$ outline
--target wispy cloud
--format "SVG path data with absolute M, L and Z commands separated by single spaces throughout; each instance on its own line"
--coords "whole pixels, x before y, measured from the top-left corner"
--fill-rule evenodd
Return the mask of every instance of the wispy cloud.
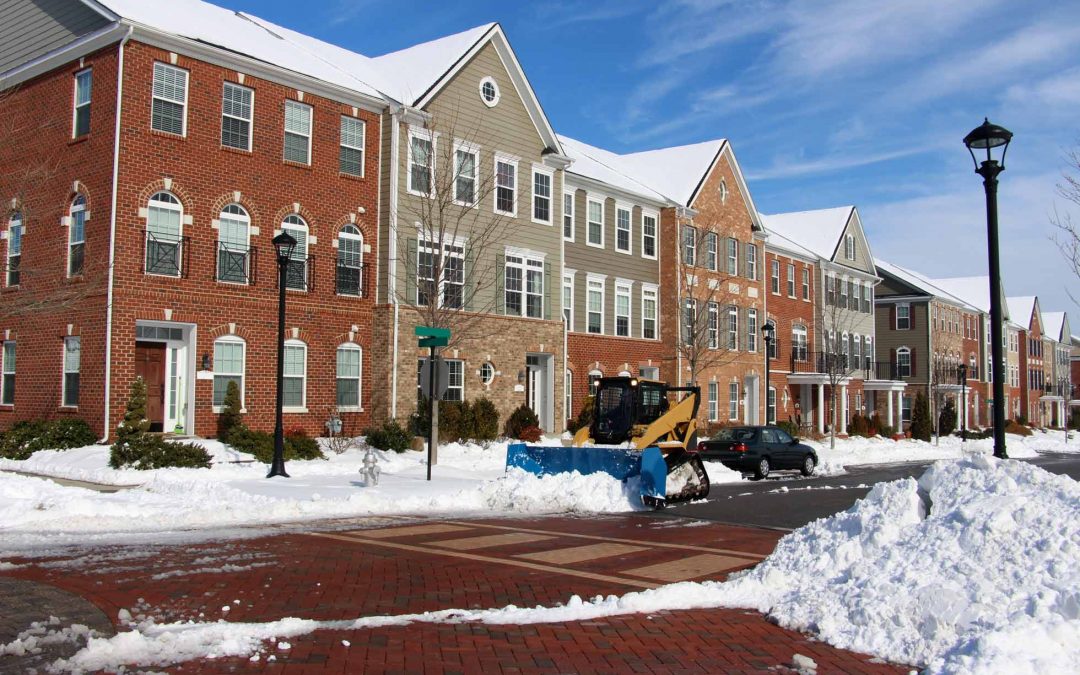
M 788 178 L 813 174 L 822 174 L 871 165 L 921 154 L 940 149 L 941 145 L 927 144 L 888 152 L 872 153 L 863 151 L 822 157 L 817 159 L 797 161 L 779 160 L 766 169 L 747 171 L 747 178 L 755 180 L 767 180 Z
M 604 2 L 556 2 L 542 3 L 534 6 L 533 13 L 538 22 L 537 26 L 548 29 L 565 27 L 569 25 L 616 20 L 631 16 L 647 9 L 648 5 L 640 2 L 632 2 L 628 0 L 615 0 Z
M 351 22 L 367 13 L 375 3 L 371 0 L 338 0 L 324 13 L 326 16 L 326 23 L 330 26 L 339 26 Z

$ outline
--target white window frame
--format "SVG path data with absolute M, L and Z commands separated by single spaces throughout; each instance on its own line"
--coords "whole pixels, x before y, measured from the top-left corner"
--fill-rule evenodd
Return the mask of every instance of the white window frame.
M 564 418 L 568 419 L 573 416 L 573 396 L 573 371 L 568 368 L 564 368 Z
M 304 232 L 303 240 L 294 236 L 297 242 L 292 252 L 291 262 L 301 263 L 303 267 L 303 274 L 304 288 L 292 288 L 286 285 L 286 291 L 307 292 L 310 286 L 309 282 L 310 276 L 308 253 L 310 242 L 310 228 L 306 220 L 298 214 L 287 214 L 280 226 L 282 232 L 289 230 L 296 232 Z
M 90 131 L 88 119 L 86 134 L 77 134 L 78 126 L 79 113 L 81 109 L 86 109 L 86 115 L 89 117 L 91 113 L 92 95 L 92 68 L 85 68 L 74 73 L 72 123 L 72 138 L 79 138 L 84 135 L 88 135 Z M 80 102 L 80 79 L 84 76 L 89 76 L 89 82 L 85 90 L 86 97 L 85 101 Z
M 605 320 L 605 315 L 606 276 L 592 275 L 587 275 L 586 302 L 586 319 L 585 332 L 589 334 L 600 335 L 604 335 Z M 599 293 L 599 312 L 596 312 L 592 309 L 590 301 L 593 293 Z M 592 331 L 590 319 L 593 314 L 599 314 L 599 331 Z
M 148 200 L 146 210 L 146 232 L 144 236 L 144 246 L 146 250 L 143 255 L 143 266 L 144 274 L 177 278 L 182 278 L 184 274 L 183 263 L 183 256 L 185 215 L 182 202 L 172 192 L 163 190 L 154 193 Z M 176 252 L 177 258 L 176 262 L 177 274 L 166 274 L 150 271 L 146 255 L 149 248 L 151 234 L 149 220 L 151 208 L 173 211 L 178 212 L 178 229 L 175 242 L 177 246 Z M 155 197 L 160 194 L 165 194 L 175 201 L 156 200 Z
M 908 303 L 897 303 L 896 305 L 895 330 L 911 330 L 911 305 Z M 907 315 L 902 318 L 907 322 L 905 326 L 901 327 L 901 309 L 905 310 Z
M 2 345 L 2 371 L 0 371 L 0 405 L 13 407 L 15 402 L 17 351 L 17 345 L 16 341 L 10 340 L 6 340 L 1 343 Z M 10 378 L 11 385 L 7 386 Z
M 334 400 L 335 406 L 339 412 L 359 412 L 363 410 L 362 388 L 363 376 L 363 348 L 355 342 L 346 342 L 338 345 L 335 351 L 335 379 Z M 355 380 L 357 387 L 357 398 L 355 404 L 343 405 L 338 403 L 338 383 L 342 380 Z M 342 351 L 350 351 L 358 353 L 357 372 L 356 376 L 341 377 L 340 370 L 339 356 Z
M 465 401 L 465 388 L 464 361 L 460 359 L 446 359 L 448 376 L 447 377 L 447 393 L 444 400 L 457 401 Z M 458 392 L 454 399 L 452 392 Z
M 501 153 L 495 153 L 493 168 L 493 213 L 510 217 L 516 217 L 518 201 L 518 170 L 519 160 L 515 157 Z M 499 181 L 499 165 L 511 166 L 513 170 L 513 184 L 508 186 L 501 185 Z M 511 189 L 512 209 L 508 211 L 499 209 L 499 189 Z
M 538 165 L 532 165 L 532 186 L 531 190 L 532 194 L 532 206 L 531 210 L 532 222 L 550 226 L 554 223 L 555 208 L 554 201 L 555 186 L 554 171 Z M 537 190 L 537 176 L 545 176 L 548 180 L 548 193 L 546 196 L 540 195 Z M 539 205 L 539 200 L 547 199 L 548 211 L 548 217 L 546 220 L 537 217 L 537 209 Z
M 242 412 L 245 408 L 246 376 L 246 367 L 247 345 L 243 339 L 234 335 L 224 335 L 214 340 L 214 377 L 240 377 L 239 388 Z M 239 372 L 223 371 L 219 370 L 219 364 L 216 352 L 218 343 L 241 346 L 241 364 Z M 216 414 L 223 413 L 224 405 L 219 405 L 214 402 L 214 392 L 216 388 L 216 382 L 211 382 L 211 394 L 212 412 Z
M 746 311 L 746 352 L 755 353 L 758 351 L 757 347 L 758 317 L 756 308 L 748 308 Z
M 87 213 L 85 195 L 77 194 L 72 200 L 69 211 L 67 246 L 66 276 L 69 278 L 83 274 L 85 270 L 85 226 Z M 75 247 L 82 245 L 83 259 L 82 268 L 77 272 L 72 271 L 73 252 Z M 77 230 L 81 228 L 81 239 L 73 239 Z M 80 228 L 75 227 L 77 219 L 80 223 Z
M 366 166 L 365 168 L 366 158 L 365 146 L 366 142 L 366 122 L 359 118 L 344 114 L 340 116 L 339 141 L 339 172 L 344 175 L 362 178 L 365 176 Z M 360 171 L 358 174 L 342 170 L 340 152 L 342 148 L 354 150 L 360 153 Z M 346 142 L 344 126 L 348 123 L 355 123 L 359 125 L 359 145 L 354 145 Z
M 462 271 L 464 275 L 464 262 L 466 255 L 468 240 L 462 237 L 452 238 L 448 236 L 444 237 L 441 248 L 436 242 L 420 233 L 417 243 L 416 273 L 417 277 L 416 290 L 416 303 L 419 307 L 428 305 L 419 303 L 420 283 L 420 257 L 426 250 L 438 255 L 440 262 L 436 265 L 441 271 L 441 276 L 435 290 L 439 307 L 447 306 L 444 303 L 446 286 L 450 284 L 462 286 L 462 304 L 466 304 L 464 277 L 461 284 L 447 280 L 447 274 L 450 269 L 446 262 L 446 258 L 452 257 L 462 259 Z
M 757 253 L 758 249 L 757 245 L 749 241 L 746 245 L 746 259 L 745 263 L 746 277 L 750 280 L 756 280 L 757 264 Z
M 806 326 L 802 324 L 794 324 L 792 327 L 792 336 L 791 357 L 794 361 L 805 362 L 809 360 L 808 331 Z
M 7 229 L 5 233 L 7 245 L 6 248 L 6 262 L 5 285 L 8 287 L 18 287 L 21 282 L 21 278 L 15 283 L 12 282 L 13 274 L 19 274 L 19 269 L 12 270 L 12 258 L 19 258 L 19 263 L 18 267 L 21 268 L 21 259 L 23 242 L 25 235 L 25 225 L 21 211 L 14 211 L 10 217 Z M 18 240 L 18 250 L 13 252 L 12 240 Z M 13 236 L 16 232 L 17 227 L 17 236 Z
M 718 271 L 718 235 L 714 232 L 703 232 L 701 238 L 701 246 L 703 258 L 703 267 L 711 271 Z
M 740 403 L 740 391 L 738 382 L 730 382 L 728 388 L 729 399 L 728 416 L 729 421 L 737 421 L 738 419 Z
M 848 260 L 855 260 L 855 244 L 854 235 L 849 233 L 845 235 L 845 258 Z
M 795 278 L 796 266 L 792 263 L 787 264 L 787 297 L 794 299 L 796 296 L 796 283 Z
M 729 305 L 727 309 L 727 349 L 731 351 L 738 351 L 739 347 L 739 307 L 736 305 Z
M 773 259 L 770 263 L 770 292 L 775 295 L 780 295 L 780 265 L 779 260 Z
M 733 277 L 738 275 L 739 265 L 738 257 L 739 249 L 739 241 L 733 237 L 729 237 L 727 241 L 726 262 L 726 271 L 728 275 Z
M 363 234 L 358 225 L 351 223 L 347 223 L 339 229 L 337 236 L 337 247 L 335 277 L 338 268 L 343 267 L 347 269 L 360 269 L 357 294 L 342 294 L 338 288 L 337 278 L 335 278 L 335 294 L 350 297 L 364 297 L 364 276 L 362 271 L 364 267 L 364 239 Z M 356 255 L 358 259 L 350 264 L 348 256 Z M 356 242 L 355 247 L 351 246 L 347 242 Z M 356 252 L 348 250 L 350 248 L 355 248 Z
M 576 229 L 575 216 L 575 193 L 568 191 L 563 191 L 563 210 L 562 214 L 563 222 L 563 238 L 565 241 L 574 242 Z M 567 225 L 569 225 L 569 236 L 567 236 Z
M 714 350 L 719 348 L 719 305 L 715 302 L 709 301 L 706 306 L 707 314 L 707 340 L 708 348 Z
M 227 81 L 223 83 L 222 94 L 222 119 L 228 118 L 238 120 L 247 124 L 247 143 L 245 147 L 241 148 L 224 144 L 224 128 L 222 128 L 220 142 L 223 147 L 242 150 L 250 152 L 252 150 L 253 136 L 254 102 L 255 93 L 253 89 L 244 86 L 237 83 Z M 231 88 L 238 89 L 250 95 L 249 116 L 245 118 L 239 115 L 227 113 L 225 109 L 226 93 Z
M 296 100 L 288 99 L 284 100 L 283 117 L 283 161 L 310 166 L 312 162 L 312 139 L 314 123 L 313 114 L 313 107 Z M 289 135 L 306 138 L 306 147 L 305 160 L 301 161 L 289 158 L 285 156 L 286 145 L 285 140 Z M 302 114 L 306 113 L 307 134 L 300 130 L 289 128 L 288 112 L 290 108 Z
M 586 245 L 592 247 L 601 248 L 605 248 L 604 239 L 605 200 L 601 199 L 586 198 Z M 595 223 L 599 223 L 599 241 L 597 242 L 592 239 L 592 230 L 591 225 Z M 599 205 L 599 221 L 592 220 L 592 212 L 591 205 Z
M 283 381 L 289 379 L 300 379 L 301 383 L 301 406 L 283 404 L 283 413 L 304 413 L 308 412 L 306 402 L 307 367 L 308 363 L 308 345 L 301 340 L 295 339 L 285 340 L 284 347 L 284 354 L 288 353 L 290 349 L 303 348 L 303 371 L 300 375 L 285 373 L 283 375 Z M 287 365 L 287 358 L 283 366 Z
M 189 85 L 190 73 L 185 69 L 158 61 L 155 61 L 153 65 L 152 86 L 152 100 L 150 108 L 151 122 L 151 129 L 163 133 L 176 136 L 174 132 L 154 128 L 153 123 L 153 99 L 159 99 L 165 102 L 176 104 L 181 106 L 181 137 L 186 137 L 187 125 L 187 115 L 189 91 Z M 157 81 L 157 76 L 160 66 L 161 72 L 174 71 L 183 75 L 183 89 L 184 93 L 183 100 L 177 100 L 163 97 L 153 93 L 153 86 Z
M 617 202 L 615 206 L 615 240 L 614 245 L 617 252 L 632 255 L 632 231 L 633 227 L 632 218 L 633 212 L 631 207 Z M 626 236 L 626 248 L 620 247 L 619 238 L 620 232 L 625 232 Z M 625 229 L 621 227 L 620 215 L 626 213 Z
M 658 239 L 659 215 L 656 211 L 642 210 L 641 240 L 641 256 L 646 259 L 656 260 L 658 255 Z M 652 235 L 647 234 L 646 219 L 652 221 Z M 647 254 L 646 242 L 651 240 L 653 254 Z
M 653 284 L 642 284 L 642 296 L 641 294 L 642 308 L 641 335 L 643 339 L 651 339 L 656 340 L 660 338 L 659 325 L 659 309 L 658 286 Z M 653 304 L 653 310 L 651 319 L 653 323 L 653 334 L 650 338 L 646 329 L 647 323 L 650 319 L 649 314 L 646 310 L 647 304 L 651 300 Z
M 249 284 L 251 277 L 250 270 L 252 262 L 250 255 L 251 222 L 249 212 L 239 203 L 230 203 L 223 208 L 218 217 L 217 255 L 215 257 L 215 281 L 222 283 L 229 283 L 245 285 Z M 242 252 L 245 257 L 245 277 L 243 281 L 228 280 L 222 278 L 221 259 L 221 244 L 228 246 L 228 242 L 223 241 L 224 228 L 222 226 L 222 220 L 232 220 L 243 224 L 245 229 L 245 241 L 242 245 Z M 231 207 L 240 210 L 242 214 L 225 212 Z
M 563 316 L 568 330 L 573 331 L 575 326 L 574 321 L 574 283 L 575 273 L 571 270 L 565 269 L 563 275 L 562 287 L 563 297 Z
M 593 369 L 588 372 L 588 396 L 595 396 L 597 392 L 599 379 L 603 377 L 602 371 L 595 369 Z
M 478 193 L 481 155 L 479 146 L 462 140 L 455 139 L 454 144 L 452 175 L 453 203 L 465 207 L 478 208 L 479 204 Z M 459 199 L 458 188 L 458 182 L 460 178 L 472 179 L 472 201 Z M 463 175 L 460 171 L 459 154 L 471 155 L 473 160 L 473 169 L 472 176 Z M 411 182 L 412 173 L 411 169 L 409 174 Z M 419 194 L 417 191 L 412 193 Z
M 810 281 L 809 268 L 803 266 L 801 275 L 802 293 L 801 297 L 803 301 L 810 301 Z
M 622 337 L 632 337 L 632 281 L 620 280 L 615 280 L 615 302 L 614 306 L 615 318 L 615 335 Z M 624 299 L 626 304 L 626 314 L 620 313 L 619 304 L 620 299 Z M 625 319 L 625 333 L 620 333 L 620 319 Z
M 863 337 L 864 355 L 864 360 L 866 364 L 866 370 L 871 370 L 874 359 L 873 345 L 873 341 L 871 336 L 868 335 Z M 871 378 L 875 377 L 877 375 L 872 373 Z
M 77 381 L 81 379 L 81 338 L 78 336 L 68 336 L 63 339 L 62 371 L 61 394 L 61 407 L 68 408 L 77 408 L 79 395 L 81 387 L 81 381 L 75 386 L 75 399 L 73 403 L 69 403 L 67 399 L 69 394 L 68 381 L 68 376 L 73 374 L 77 377 Z M 69 369 L 68 355 L 69 351 L 68 345 L 72 343 L 79 347 L 75 350 L 77 354 L 74 369 Z
M 520 316 L 524 318 L 543 319 L 544 315 L 545 289 L 544 270 L 545 258 L 542 254 L 531 251 L 509 248 L 505 249 L 504 268 L 504 314 L 510 316 Z M 516 291 L 510 291 L 507 282 L 507 273 L 512 269 L 520 270 L 521 288 Z M 520 297 L 520 313 L 510 313 L 505 297 L 510 293 L 517 293 Z M 529 272 L 538 272 L 540 277 L 540 288 L 539 293 L 530 293 L 529 288 Z M 529 316 L 528 309 L 529 297 L 538 295 L 540 300 L 538 316 Z
M 697 244 L 698 243 L 697 230 L 694 226 L 687 224 L 683 224 L 680 230 L 680 249 L 682 253 L 682 261 L 684 265 L 691 266 L 695 266 L 696 262 Z
M 410 127 L 407 136 L 407 146 L 406 151 L 407 163 L 406 180 L 408 193 L 416 196 L 427 197 L 433 197 L 436 171 L 436 163 L 438 135 L 426 130 Z M 413 180 L 415 163 L 413 152 L 413 140 L 427 141 L 430 145 L 427 170 L 429 181 L 428 191 L 424 192 L 419 190 L 414 184 Z
M 911 356 L 911 349 L 906 346 L 897 347 L 896 354 L 896 363 L 897 377 L 912 377 Z M 902 360 L 902 356 L 906 356 L 906 363 Z M 906 368 L 906 373 L 901 372 L 902 368 Z
M 708 404 L 707 413 L 709 421 L 718 421 L 719 413 L 719 404 L 718 400 L 719 388 L 719 383 L 715 381 L 710 381 L 708 384 Z

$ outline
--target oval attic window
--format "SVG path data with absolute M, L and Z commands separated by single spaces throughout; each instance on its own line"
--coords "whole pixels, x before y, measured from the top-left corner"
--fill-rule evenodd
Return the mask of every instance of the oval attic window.
M 482 100 L 489 107 L 494 107 L 498 102 L 500 97 L 498 85 L 491 76 L 481 79 L 479 87 Z

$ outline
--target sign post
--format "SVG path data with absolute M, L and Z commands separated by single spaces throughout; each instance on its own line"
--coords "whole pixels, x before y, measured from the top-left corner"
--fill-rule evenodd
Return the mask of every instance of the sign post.
M 438 408 L 435 401 L 439 397 L 439 370 L 436 366 L 436 348 L 448 346 L 450 335 L 450 329 L 422 326 L 417 326 L 414 331 L 419 340 L 419 347 L 429 347 L 429 385 L 428 390 L 429 418 L 430 422 L 428 440 L 427 480 L 431 481 L 431 468 L 436 455 L 438 419 Z

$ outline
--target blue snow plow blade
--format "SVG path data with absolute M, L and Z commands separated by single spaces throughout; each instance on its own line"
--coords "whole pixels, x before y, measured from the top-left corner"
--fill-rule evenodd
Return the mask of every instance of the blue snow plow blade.
M 576 471 L 582 474 L 605 473 L 619 480 L 640 476 L 640 493 L 644 503 L 666 499 L 667 467 L 659 448 L 653 446 L 641 451 L 635 449 L 591 447 L 531 446 L 518 442 L 508 447 L 506 467 L 517 467 L 539 476 L 551 475 Z

